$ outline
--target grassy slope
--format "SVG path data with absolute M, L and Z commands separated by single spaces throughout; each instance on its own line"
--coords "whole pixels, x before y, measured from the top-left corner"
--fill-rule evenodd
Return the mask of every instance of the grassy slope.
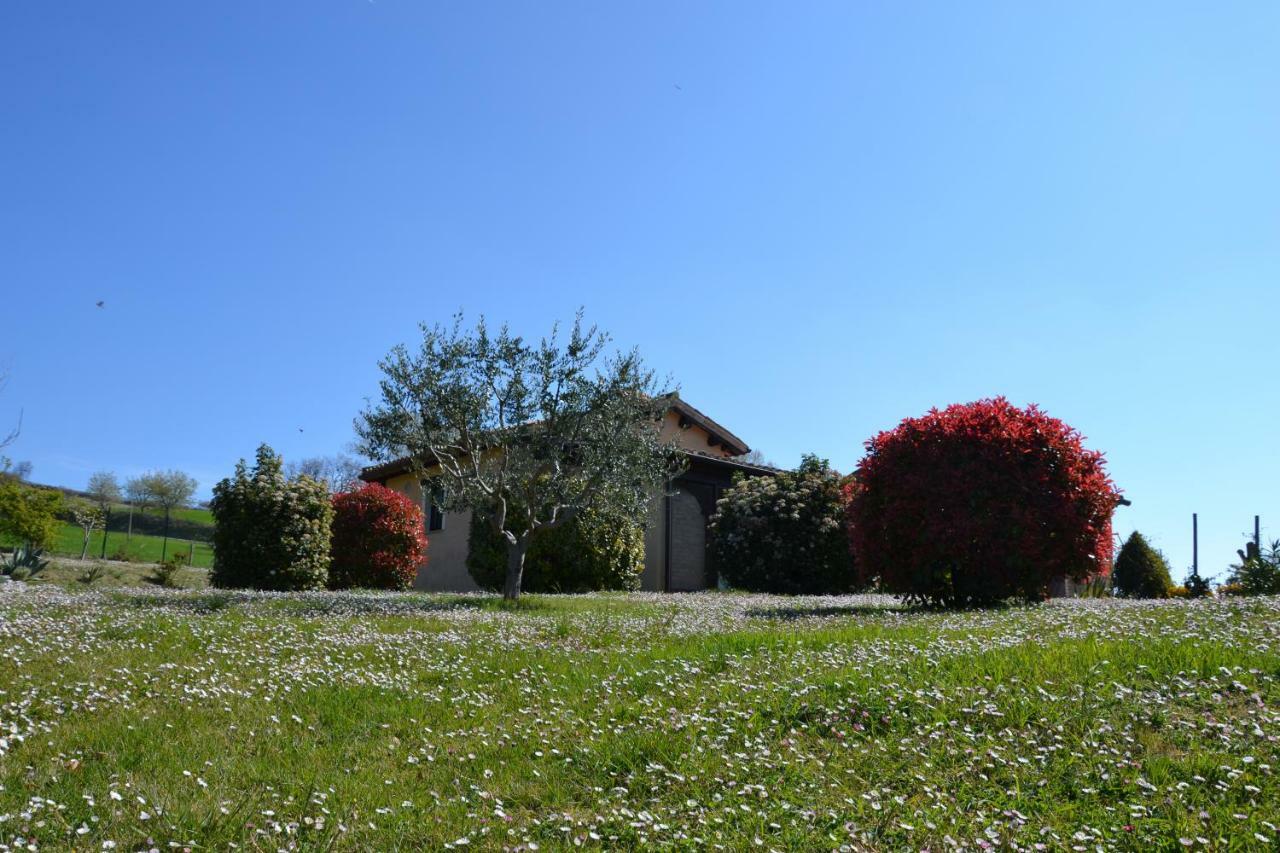
M 151 563 L 160 562 L 164 541 L 162 536 L 137 533 L 127 538 L 123 528 L 127 525 L 128 506 L 124 504 L 113 505 L 106 557 L 113 559 L 118 548 L 127 543 L 127 552 L 133 560 Z M 169 554 L 175 549 L 191 555 L 193 566 L 211 568 L 213 552 L 206 535 L 201 539 L 199 533 L 191 533 L 198 538 L 193 540 L 171 536 L 169 540 Z M 78 557 L 82 549 L 83 537 L 82 529 L 68 521 L 60 525 L 50 552 L 55 554 Z M 171 517 L 176 521 L 181 520 L 213 530 L 212 512 L 206 509 L 186 507 L 172 510 Z M 88 556 L 95 557 L 102 553 L 102 530 L 93 531 Z M 10 549 L 18 544 L 5 537 L 0 537 L 0 545 Z M 154 520 L 159 511 L 150 510 L 149 515 Z
M 160 561 L 164 537 L 135 534 L 127 540 L 125 533 L 113 530 L 108 533 L 107 558 L 113 558 L 118 548 L 126 544 L 129 555 L 135 560 L 152 563 Z M 60 525 L 52 553 L 79 557 L 83 541 L 83 529 L 69 523 Z M 207 542 L 184 540 L 169 537 L 168 553 L 173 554 L 175 550 L 185 554 L 193 552 L 193 565 L 206 568 L 212 565 L 212 549 Z M 102 531 L 97 530 L 92 533 L 88 556 L 98 557 L 102 550 Z
M 1169 849 L 1188 842 L 1272 850 L 1280 793 L 1280 601 L 1073 604 L 947 616 L 886 611 L 870 600 L 789 601 L 736 595 L 540 597 L 511 612 L 490 598 L 332 595 L 261 597 L 216 593 L 65 593 L 32 588 L 0 595 L 0 719 L 19 729 L 0 750 L 0 834 L 32 836 L 45 846 L 169 845 L 367 849 L 436 849 L 465 839 L 471 848 L 666 845 L 679 848 L 886 849 L 1001 844 Z
M 89 588 L 103 589 L 144 587 L 155 583 L 153 579 L 155 568 L 153 564 L 139 563 L 60 560 L 56 558 L 50 561 L 50 565 L 32 580 L 32 584 L 43 584 L 52 585 L 75 591 L 83 591 Z M 171 580 L 177 587 L 187 589 L 200 589 L 208 587 L 209 572 L 205 569 L 184 567 Z M 85 574 L 92 569 L 96 572 L 91 576 Z
M 149 563 L 160 562 L 164 541 L 162 537 L 135 533 L 131 538 L 126 539 L 125 533 L 113 530 L 108 534 L 107 559 L 115 559 L 118 550 L 123 544 L 132 560 Z M 52 554 L 79 558 L 83 541 L 83 530 L 72 523 L 61 523 L 57 530 L 53 545 L 48 551 Z M 192 554 L 194 566 L 205 568 L 212 567 L 213 550 L 208 543 L 169 537 L 168 553 L 172 555 L 176 551 L 186 554 Z M 88 557 L 95 558 L 102 553 L 102 530 L 92 532 Z M 6 537 L 0 537 L 0 545 L 11 549 L 18 543 Z

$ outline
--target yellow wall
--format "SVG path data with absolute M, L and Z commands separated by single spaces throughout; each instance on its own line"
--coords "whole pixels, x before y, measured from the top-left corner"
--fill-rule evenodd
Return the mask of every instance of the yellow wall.
M 434 591 L 474 591 L 479 589 L 468 572 L 466 563 L 471 515 L 470 511 L 445 513 L 443 530 L 427 532 L 428 543 L 426 563 L 420 567 L 414 585 L 416 589 Z M 422 490 L 417 478 L 410 473 L 389 478 L 386 483 L 388 487 L 408 496 L 427 512 L 428 507 L 424 504 Z
M 435 591 L 474 591 L 479 589 L 466 569 L 471 512 L 447 513 L 443 530 L 428 533 L 428 556 L 426 564 L 420 568 L 414 585 L 416 589 Z M 645 535 L 645 566 L 642 578 L 642 588 L 646 590 L 662 590 L 665 584 L 666 534 L 665 491 L 659 490 L 652 499 Z M 674 412 L 667 412 L 659 432 L 663 441 L 675 440 L 683 449 L 725 458 L 730 455 L 723 446 L 711 446 L 707 443 L 708 433 L 699 426 L 679 427 L 680 416 Z M 387 486 L 408 496 L 426 511 L 418 478 L 410 473 L 387 478 Z
M 679 446 L 688 450 L 720 457 L 727 457 L 732 456 L 723 445 L 711 446 L 707 441 L 709 434 L 699 426 L 679 427 L 680 415 L 674 411 L 668 411 L 664 416 L 659 435 L 661 440 L 665 442 L 674 439 Z

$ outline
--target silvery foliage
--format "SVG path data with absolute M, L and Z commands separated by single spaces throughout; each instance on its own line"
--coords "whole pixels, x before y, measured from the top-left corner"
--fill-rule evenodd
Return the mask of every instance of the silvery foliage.
M 563 346 L 555 329 L 535 345 L 511 334 L 506 325 L 492 336 L 482 317 L 473 330 L 463 330 L 461 314 L 450 327 L 422 325 L 423 340 L 415 353 L 399 345 L 381 363 L 380 399 L 364 411 L 356 426 L 365 454 L 380 459 L 407 457 L 419 476 L 440 475 L 444 488 L 444 510 L 491 509 L 494 528 L 513 546 L 522 545 L 536 529 L 558 526 L 586 508 L 610 506 L 637 517 L 676 468 L 676 445 L 660 441 L 657 426 L 667 402 L 657 394 L 654 376 L 634 350 L 605 356 L 610 337 L 593 326 L 584 328 L 580 311 Z

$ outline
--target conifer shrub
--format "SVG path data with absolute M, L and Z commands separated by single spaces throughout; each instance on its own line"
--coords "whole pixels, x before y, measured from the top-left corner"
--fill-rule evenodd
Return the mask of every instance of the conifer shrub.
M 220 481 L 214 488 L 210 506 L 214 519 L 214 564 L 210 579 L 215 587 L 287 591 L 323 589 L 327 584 L 330 555 L 330 530 L 333 512 L 326 486 L 306 476 L 289 479 L 284 474 L 280 457 L 267 445 L 260 445 L 252 472 L 241 459 L 233 476 Z
M 806 454 L 799 469 L 770 476 L 746 477 L 738 475 L 732 487 L 720 498 L 710 524 L 712 556 L 718 572 L 732 587 L 749 591 L 788 594 L 836 594 L 851 591 L 857 584 L 847 536 L 845 499 L 838 476 L 825 460 Z
M 367 588 L 402 590 L 410 587 L 426 558 L 427 540 L 424 529 L 424 515 L 420 506 L 405 495 L 384 486 L 371 483 L 355 490 L 334 494 L 330 568 L 328 581 L 330 589 Z
M 1161 553 L 1150 545 L 1140 532 L 1134 531 L 1123 544 L 1115 561 L 1112 573 L 1113 587 L 1121 596 L 1137 598 L 1170 598 L 1174 586 L 1168 563 Z
M 937 606 L 985 605 L 1011 598 L 1038 600 L 1048 596 L 1051 581 L 1062 576 L 1080 584 L 1106 571 L 1112 551 L 1111 517 L 1119 495 L 1105 471 L 1103 454 L 1086 449 L 1078 432 L 1032 405 L 1022 410 L 1001 397 L 933 410 L 872 438 L 848 488 L 850 537 L 860 578 L 909 601 Z
M 539 530 L 533 537 L 525 560 L 522 586 L 525 592 L 546 593 L 572 593 L 602 590 L 635 590 L 639 588 L 644 565 L 644 528 L 639 521 L 616 512 L 589 509 L 581 512 L 559 526 Z M 481 588 L 493 591 L 502 590 L 506 576 L 508 553 L 505 540 L 494 530 L 486 512 L 474 511 L 471 520 L 467 565 L 470 575 Z

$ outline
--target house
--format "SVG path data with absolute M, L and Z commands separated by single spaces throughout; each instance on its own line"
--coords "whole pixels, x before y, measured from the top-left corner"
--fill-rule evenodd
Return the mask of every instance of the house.
M 751 476 L 772 475 L 777 469 L 740 461 L 751 448 L 730 431 L 673 393 L 659 431 L 664 440 L 674 439 L 686 456 L 688 464 L 667 493 L 654 496 L 645 529 L 645 557 L 641 588 L 654 591 L 690 591 L 717 586 L 717 576 L 708 554 L 707 525 L 720 495 L 731 483 L 735 472 Z M 428 560 L 420 570 L 414 587 L 434 591 L 471 591 L 479 589 L 466 568 L 471 512 L 444 513 L 429 500 L 431 489 L 416 479 L 406 458 L 364 469 L 361 480 L 380 483 L 412 498 L 423 506 L 428 539 Z

